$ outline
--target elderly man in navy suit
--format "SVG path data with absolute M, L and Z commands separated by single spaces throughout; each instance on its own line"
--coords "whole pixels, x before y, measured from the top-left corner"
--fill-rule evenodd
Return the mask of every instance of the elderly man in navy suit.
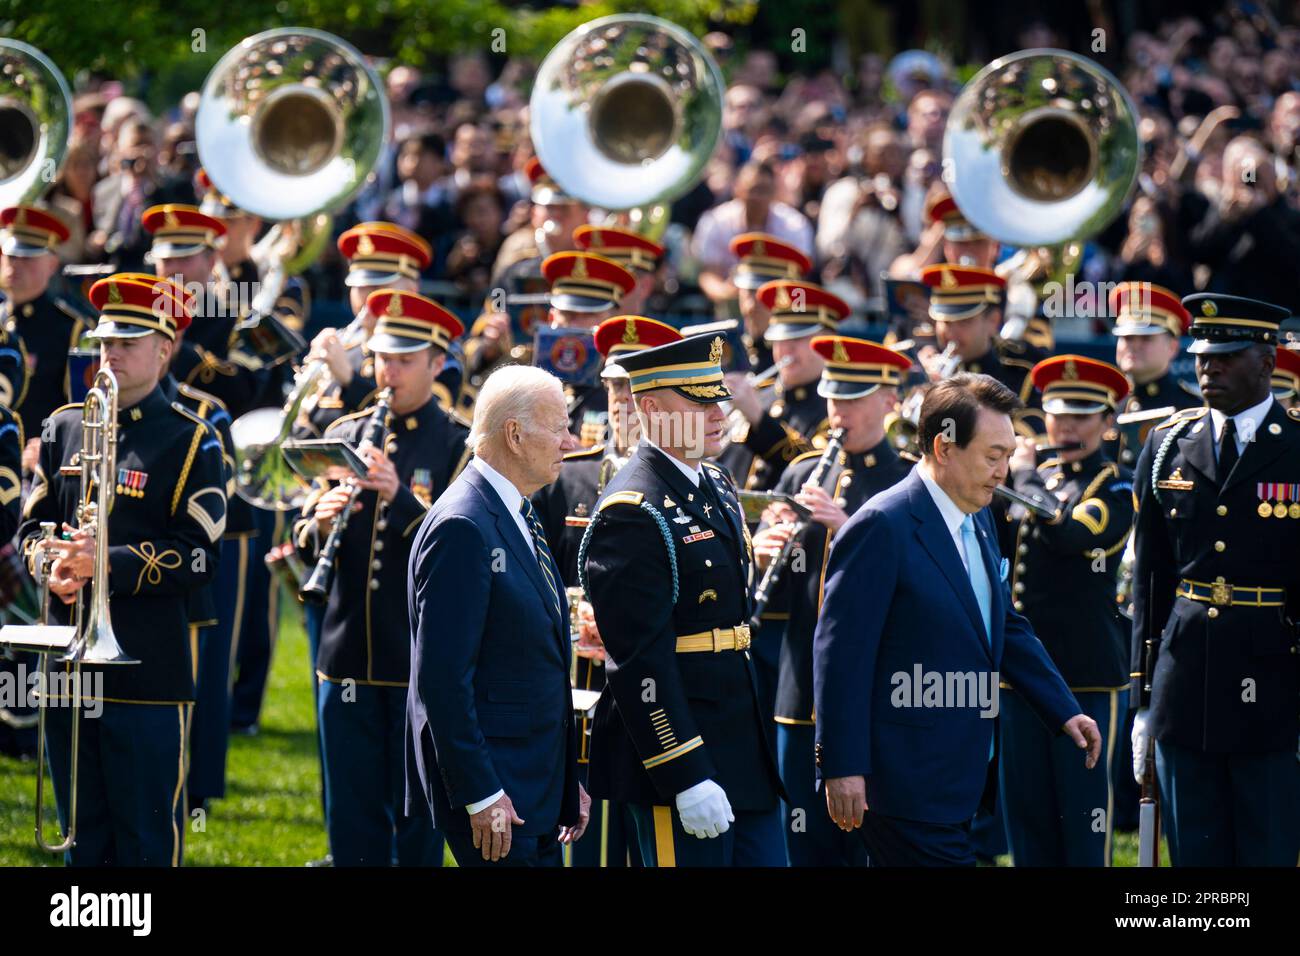
M 563 846 L 579 838 L 587 825 L 590 800 L 578 781 L 576 744 L 569 680 L 570 644 L 565 599 L 560 577 L 529 496 L 558 476 L 565 453 L 574 449 L 561 382 L 540 369 L 512 365 L 494 372 L 480 391 L 468 443 L 476 456 L 431 508 L 416 536 L 409 564 L 408 605 L 414 639 L 407 707 L 407 813 L 421 812 L 427 804 L 460 866 L 498 864 L 560 866 Z
M 1047 726 L 1066 732 L 1086 754 L 1089 769 L 1099 759 L 1101 740 L 1096 723 L 1082 711 L 1024 617 L 1013 610 L 988 506 L 1017 445 L 1010 415 L 1020 404 L 1014 393 L 987 375 L 961 373 L 930 388 L 922 405 L 919 426 L 923 460 L 907 479 L 868 500 L 843 527 L 830 553 L 822 615 L 814 636 L 816 759 L 831 818 L 846 832 L 859 828 L 872 865 L 975 865 L 969 825 L 980 803 L 991 804 L 996 780 L 995 728 L 999 680 L 1010 683 Z

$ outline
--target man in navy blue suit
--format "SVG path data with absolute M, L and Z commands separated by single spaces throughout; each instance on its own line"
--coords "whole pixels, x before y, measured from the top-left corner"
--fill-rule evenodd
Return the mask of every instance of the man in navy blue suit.
M 570 640 L 563 585 L 529 496 L 558 477 L 565 453 L 575 449 L 560 381 L 540 369 L 510 365 L 492 374 L 479 394 L 469 439 L 475 458 L 432 506 L 414 540 L 408 572 L 408 606 L 414 639 L 407 705 L 406 762 L 408 815 L 430 808 L 459 865 L 507 864 L 559 867 L 563 846 L 579 838 L 586 828 L 590 800 L 578 781 L 576 741 L 569 680 Z
M 923 460 L 907 479 L 867 501 L 842 528 L 829 558 L 823 610 L 814 638 L 816 761 L 831 818 L 846 832 L 859 828 L 872 865 L 975 865 L 969 824 L 980 804 L 991 804 L 996 782 L 995 728 L 999 679 L 1004 676 L 1048 727 L 1061 729 L 1085 750 L 1089 769 L 1099 759 L 1101 740 L 1096 723 L 1084 714 L 1024 617 L 1013 610 L 988 506 L 1017 446 L 1010 416 L 1021 404 L 1014 393 L 987 375 L 961 373 L 931 387 L 922 404 L 919 427 Z

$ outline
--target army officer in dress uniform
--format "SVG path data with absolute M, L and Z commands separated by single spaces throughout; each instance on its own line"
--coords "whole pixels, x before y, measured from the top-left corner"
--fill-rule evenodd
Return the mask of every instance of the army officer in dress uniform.
M 752 546 L 734 487 L 721 469 L 702 460 L 717 453 L 727 422 L 718 404 L 729 396 L 721 371 L 722 338 L 704 335 L 621 356 L 641 420 L 643 443 L 607 487 L 587 532 L 579 563 L 606 653 L 607 686 L 597 705 L 591 744 L 590 780 L 593 797 L 630 803 L 644 860 L 655 865 L 783 865 L 779 810 L 780 782 L 759 707 L 748 651 Z
M 885 436 L 884 419 L 896 406 L 898 387 L 911 365 L 909 358 L 874 342 L 841 336 L 818 336 L 810 344 L 826 363 L 817 391 L 827 400 L 830 427 L 842 430 L 842 450 L 818 484 L 809 483 L 825 453 L 811 450 L 793 461 L 775 490 L 792 495 L 813 513 L 799 541 L 798 561 L 790 560 L 782 571 L 777 590 L 785 592 L 789 617 L 783 629 L 775 706 L 778 760 L 792 812 L 785 826 L 786 853 L 791 866 L 839 866 L 861 861 L 861 845 L 834 826 L 815 787 L 812 641 L 823 596 L 825 562 L 836 533 L 863 502 L 906 477 L 911 465 L 899 458 Z M 755 536 L 754 549 L 760 567 L 766 568 L 790 537 L 795 517 L 790 509 L 777 506 Z
M 1199 293 L 1182 300 L 1194 319 L 1191 329 L 1199 383 L 1209 407 L 1182 411 L 1152 431 L 1140 456 L 1134 483 L 1138 508 L 1136 523 L 1131 705 L 1139 708 L 1133 730 L 1134 775 L 1141 776 L 1152 737 L 1168 845 L 1174 866 L 1296 865 L 1300 849 L 1300 766 L 1296 759 L 1300 673 L 1296 622 L 1300 612 L 1300 411 L 1283 409 L 1269 391 L 1279 327 L 1289 311 L 1254 299 Z
M 191 593 L 211 580 L 227 514 L 220 442 L 211 428 L 187 410 L 166 400 L 157 382 L 170 359 L 174 335 L 189 319 L 185 303 L 144 283 L 107 278 L 92 285 L 89 298 L 102 315 L 93 334 L 101 343 L 101 361 L 118 379 L 118 406 L 115 485 L 111 515 L 97 520 L 107 524 L 109 611 L 118 643 L 139 664 L 81 667 L 81 696 L 103 710 L 96 719 L 81 722 L 77 840 L 66 856 L 71 865 L 177 866 L 181 857 L 181 833 L 176 817 L 185 768 L 185 734 L 194 688 L 189 638 Z M 51 440 L 44 441 L 20 532 L 30 570 L 39 559 L 42 522 L 56 522 L 68 536 L 49 547 L 56 555 L 51 572 L 52 614 L 61 624 L 71 620 L 73 600 L 91 600 L 94 536 L 78 528 L 77 507 L 89 492 L 80 487 L 81 405 L 68 405 L 54 413 Z M 71 715 L 66 694 L 51 693 L 47 744 L 60 815 L 66 829 L 71 772 Z
M 1097 723 L 1104 745 L 1096 773 L 1080 765 L 1072 742 L 1050 733 L 1015 689 L 1004 684 L 1000 693 L 1000 794 L 1010 849 L 1016 866 L 1109 866 L 1113 808 L 1109 769 L 1127 709 L 1126 623 L 1114 602 L 1119 561 L 1132 525 L 1132 473 L 1106 458 L 1102 437 L 1128 391 L 1128 382 L 1117 367 L 1080 356 L 1064 355 L 1043 360 L 1031 372 L 1031 380 L 1042 396 L 1049 442 L 1060 446 L 1079 445 L 1037 464 L 1035 443 L 1022 437 L 1010 464 L 1010 483 L 1016 491 L 1049 505 L 1057 514 L 1048 521 L 1016 504 L 1010 508 L 1017 532 L 1010 576 L 1013 608 L 1027 618 L 1084 712 Z
M 404 814 L 404 713 L 410 668 L 411 638 L 403 599 L 411 541 L 429 506 L 465 464 L 467 427 L 441 408 L 431 392 L 449 345 L 464 330 L 459 321 L 437 303 L 411 292 L 373 292 L 365 304 L 379 319 L 367 349 L 374 355 L 378 385 L 393 390 L 385 446 L 360 449 L 371 468 L 341 541 L 328 595 L 317 664 L 319 713 L 328 790 L 327 825 L 335 865 L 386 866 L 394 859 L 405 866 L 440 866 L 443 844 L 427 817 Z M 297 544 L 312 564 L 352 491 L 344 482 L 308 503 L 297 529 Z M 365 409 L 335 422 L 325 436 L 359 445 L 374 409 Z

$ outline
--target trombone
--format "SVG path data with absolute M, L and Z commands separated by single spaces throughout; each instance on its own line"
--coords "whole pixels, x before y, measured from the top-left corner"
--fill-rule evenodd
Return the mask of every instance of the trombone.
M 90 599 L 77 595 L 73 627 L 50 625 L 50 576 L 54 559 L 51 547 L 58 529 L 54 522 L 42 522 L 34 569 L 40 591 L 41 625 L 11 626 L 0 629 L 0 644 L 37 653 L 44 658 L 64 651 L 58 661 L 72 666 L 71 767 L 67 831 L 58 843 L 48 841 L 44 832 L 44 805 L 46 716 L 51 689 L 47 682 L 38 702 L 37 783 L 35 802 L 35 836 L 38 847 L 50 853 L 64 853 L 74 845 L 76 835 L 82 664 L 125 665 L 140 663 L 125 652 L 116 639 L 109 612 L 108 518 L 113 504 L 116 469 L 118 390 L 117 379 L 109 368 L 100 367 L 83 402 L 79 492 L 76 518 L 79 530 L 89 532 L 95 540 Z M 53 673 L 45 666 L 47 678 Z

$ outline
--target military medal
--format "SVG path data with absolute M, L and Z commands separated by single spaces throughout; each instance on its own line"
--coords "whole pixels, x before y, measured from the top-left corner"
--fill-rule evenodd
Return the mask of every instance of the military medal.
M 1260 517 L 1268 517 L 1272 514 L 1272 509 L 1269 503 L 1262 500 L 1257 509 L 1257 512 Z

